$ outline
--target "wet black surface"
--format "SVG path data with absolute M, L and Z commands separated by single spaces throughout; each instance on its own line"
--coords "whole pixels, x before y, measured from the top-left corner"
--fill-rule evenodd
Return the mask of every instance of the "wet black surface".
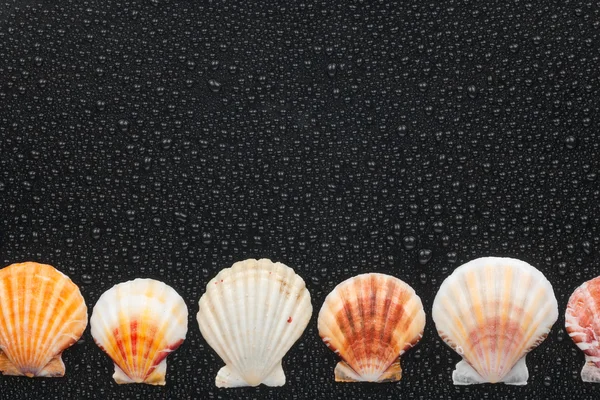
M 255 4 L 210 1 L 3 1 L 0 5 L 0 259 L 4 265 L 27 259 L 53 264 L 79 284 L 91 310 L 101 293 L 116 283 L 137 277 L 155 277 L 175 287 L 190 307 L 189 339 L 168 359 L 167 386 L 117 385 L 111 380 L 112 364 L 85 332 L 83 341 L 64 353 L 67 375 L 61 379 L 0 378 L 0 398 L 315 399 L 445 399 L 597 399 L 599 387 L 583 383 L 578 376 L 584 359 L 563 329 L 567 296 L 581 283 L 600 274 L 598 111 L 600 5 L 595 2 L 511 2 L 446 1 L 439 5 L 427 2 L 355 2 L 346 4 L 266 1 Z M 454 387 L 450 375 L 459 357 L 440 341 L 430 317 L 433 296 L 444 278 L 461 263 L 485 255 L 511 256 L 530 262 L 550 278 L 558 298 L 560 317 L 547 340 L 528 356 L 529 384 L 523 388 L 500 385 Z M 223 363 L 201 338 L 195 319 L 198 300 L 208 280 L 221 269 L 247 257 L 269 257 L 292 266 L 306 280 L 316 312 L 303 337 L 283 360 L 288 382 L 283 388 L 216 389 L 213 378 Z M 392 274 L 411 284 L 423 300 L 428 317 L 423 341 L 403 357 L 404 378 L 397 384 L 338 384 L 332 381 L 336 356 L 325 347 L 316 333 L 316 315 L 327 293 L 341 280 L 370 270 Z

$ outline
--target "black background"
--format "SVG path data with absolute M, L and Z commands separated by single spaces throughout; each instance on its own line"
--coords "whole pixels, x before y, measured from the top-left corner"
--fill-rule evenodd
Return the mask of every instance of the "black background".
M 1 1 L 0 14 L 0 257 L 4 265 L 28 259 L 51 264 L 71 277 L 81 288 L 90 310 L 102 292 L 119 282 L 138 277 L 152 277 L 169 283 L 185 298 L 190 310 L 189 338 L 168 359 L 167 386 L 115 385 L 112 364 L 93 342 L 88 329 L 79 343 L 63 353 L 68 374 L 62 379 L 0 378 L 0 398 L 279 399 L 395 399 L 598 398 L 598 387 L 579 380 L 583 357 L 563 329 L 567 298 L 577 286 L 599 273 L 598 95 L 600 8 L 596 2 L 548 1 L 355 2 L 336 5 L 332 2 L 132 1 Z M 561 315 L 546 341 L 528 356 L 529 384 L 523 388 L 503 385 L 452 386 L 451 372 L 460 358 L 440 341 L 430 317 L 433 298 L 443 279 L 462 262 L 484 255 L 513 256 L 538 267 L 554 285 Z M 283 388 L 216 389 L 214 376 L 223 363 L 201 338 L 195 318 L 197 302 L 210 278 L 232 262 L 251 257 L 267 257 L 289 264 L 306 280 L 316 310 L 304 335 L 283 360 L 288 382 Z M 316 316 L 326 294 L 339 282 L 358 273 L 373 271 L 390 273 L 412 285 L 423 300 L 428 318 L 423 341 L 401 358 L 405 376 L 396 384 L 337 384 L 332 379 L 337 357 L 323 345 L 316 330 Z

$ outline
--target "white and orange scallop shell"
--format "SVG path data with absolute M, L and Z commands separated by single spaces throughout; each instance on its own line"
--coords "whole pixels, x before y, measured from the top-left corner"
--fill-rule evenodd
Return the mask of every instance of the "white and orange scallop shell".
M 92 336 L 99 347 L 109 355 L 114 362 L 115 371 L 113 377 L 118 384 L 135 383 L 143 383 L 155 385 L 164 385 L 166 373 L 166 357 L 181 345 L 187 335 L 188 309 L 183 299 L 174 289 L 162 282 L 151 279 L 136 279 L 131 281 L 120 283 L 103 293 L 94 308 L 90 321 Z
M 566 329 L 572 339 L 579 348 L 584 352 L 586 362 L 581 372 L 582 381 L 589 382 L 600 383 L 600 277 L 597 277 L 584 283 L 574 291 L 569 300 L 565 315 L 565 323 Z
M 540 344 L 547 336 L 558 316 L 558 306 L 551 284 L 540 271 L 523 261 L 511 258 L 486 257 L 473 260 L 457 268 L 441 285 L 433 304 L 432 316 L 439 334 L 444 341 L 463 358 L 457 365 L 452 377 L 455 385 L 502 382 L 514 385 L 525 385 L 529 376 L 525 360 L 526 354 Z
M 78 287 L 68 277 L 51 266 L 32 262 L 26 262 L 11 265 L 0 270 L 0 370 L 5 375 L 24 375 L 30 377 L 60 377 L 65 375 L 65 367 L 61 357 L 62 352 L 76 342 L 82 335 L 87 325 L 87 308 Z
M 310 295 L 302 278 L 292 269 L 279 262 L 275 263 L 267 259 L 249 259 L 244 261 L 236 262 L 232 267 L 223 269 L 208 283 L 206 292 L 199 301 L 198 323 L 203 337 L 224 361 L 226 365 L 219 370 L 216 379 L 216 386 L 223 387 L 257 386 L 261 383 L 270 386 L 283 386 L 286 380 L 281 363 L 286 353 L 301 336 L 311 318 L 312 310 Z
M 357 275 L 337 285 L 327 297 L 319 313 L 318 322 L 319 334 L 327 346 L 342 358 L 335 368 L 335 380 L 339 382 L 387 382 L 400 380 L 402 376 L 399 356 L 412 347 L 422 338 L 425 324 L 425 315 L 421 301 L 411 286 L 392 276 L 376 273 Z

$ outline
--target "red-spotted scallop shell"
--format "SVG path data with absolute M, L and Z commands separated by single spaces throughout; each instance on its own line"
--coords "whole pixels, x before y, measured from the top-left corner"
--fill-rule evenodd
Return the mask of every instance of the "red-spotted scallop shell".
M 282 366 L 282 358 L 303 333 L 312 315 L 312 307 L 309 293 L 302 278 L 286 265 L 266 259 L 249 259 L 235 263 L 231 268 L 224 268 L 208 283 L 206 293 L 200 297 L 197 318 L 201 332 L 204 338 L 223 360 L 227 364 L 218 371 L 215 382 L 218 387 L 256 386 L 262 383 L 268 386 L 281 386 L 285 384 L 286 379 Z

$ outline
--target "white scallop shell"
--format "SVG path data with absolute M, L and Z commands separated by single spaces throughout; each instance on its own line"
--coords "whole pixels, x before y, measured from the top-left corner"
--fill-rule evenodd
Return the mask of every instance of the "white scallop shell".
M 290 268 L 280 263 L 274 263 L 267 259 L 249 259 L 234 264 L 231 268 L 224 269 L 208 283 L 206 293 L 200 298 L 197 318 L 202 335 L 208 343 L 227 364 L 217 373 L 216 386 L 223 387 L 256 386 L 262 383 L 269 386 L 282 386 L 286 382 L 281 362 L 287 352 L 303 333 L 312 315 L 312 307 L 309 293 L 302 278 Z
M 444 341 L 463 357 L 453 374 L 454 385 L 502 382 L 515 385 L 526 385 L 529 373 L 525 362 L 525 355 L 545 339 L 558 316 L 558 306 L 551 284 L 540 271 L 525 262 L 512 258 L 484 257 L 469 262 L 457 268 L 441 285 L 433 304 L 432 316 L 439 334 Z
M 151 279 L 135 279 L 114 286 L 102 294 L 95 306 L 90 321 L 92 335 L 95 341 L 114 361 L 115 371 L 113 378 L 118 383 L 144 383 L 156 385 L 164 385 L 166 372 L 166 356 L 180 345 L 186 337 L 188 312 L 186 304 L 182 298 L 174 289 L 162 282 Z

